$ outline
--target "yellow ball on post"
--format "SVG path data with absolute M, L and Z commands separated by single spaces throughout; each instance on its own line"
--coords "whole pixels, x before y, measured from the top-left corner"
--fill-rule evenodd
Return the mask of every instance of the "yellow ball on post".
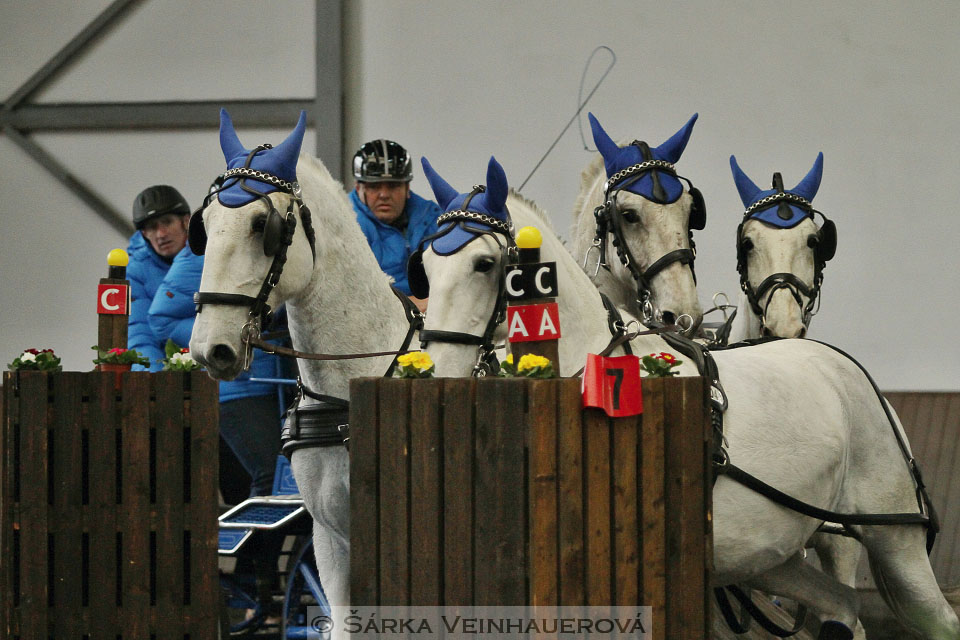
M 111 250 L 108 254 L 107 261 L 109 266 L 114 267 L 116 266 L 125 267 L 129 264 L 129 256 L 125 250 L 119 248 Z
M 542 244 L 542 235 L 536 227 L 530 226 L 525 226 L 518 231 L 515 240 L 519 249 L 539 249 Z

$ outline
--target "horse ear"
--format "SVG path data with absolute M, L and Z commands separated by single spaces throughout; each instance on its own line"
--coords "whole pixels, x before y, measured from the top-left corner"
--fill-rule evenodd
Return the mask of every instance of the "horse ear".
M 299 117 L 297 124 L 294 129 L 283 142 L 276 146 L 273 151 L 274 156 L 278 158 L 279 162 L 288 166 L 296 167 L 301 148 L 306 126 L 306 112 L 302 110 Z
M 486 182 L 486 205 L 493 211 L 498 211 L 502 209 L 505 203 L 508 191 L 508 184 L 505 172 L 501 165 L 496 161 L 495 157 L 491 156 L 488 166 Z
M 823 161 L 823 154 L 820 152 L 811 169 L 801 182 L 791 191 L 809 201 L 812 201 L 818 191 L 822 177 Z
M 600 153 L 606 161 L 611 161 L 619 151 L 619 147 L 605 131 L 592 113 L 588 113 L 588 117 L 591 127 L 594 141 Z
M 695 113 L 681 129 L 656 149 L 658 156 L 669 162 L 674 163 L 678 162 L 689 140 L 694 125 L 698 117 L 698 113 Z
M 459 195 L 457 191 L 444 180 L 432 167 L 426 157 L 421 157 L 421 162 L 424 172 L 436 198 L 437 202 L 442 209 L 446 210 L 451 201 Z
M 249 152 L 240 142 L 234 128 L 232 120 L 225 108 L 221 108 L 220 113 L 220 140 L 221 148 L 227 163 L 238 157 L 246 156 Z
M 734 155 L 730 155 L 730 164 L 736 186 L 744 206 L 748 207 L 753 203 L 761 189 L 742 171 L 738 165 Z

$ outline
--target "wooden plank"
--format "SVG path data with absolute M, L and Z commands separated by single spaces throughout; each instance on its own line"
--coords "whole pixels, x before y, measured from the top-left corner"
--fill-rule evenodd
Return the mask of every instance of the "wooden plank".
M 639 421 L 638 417 L 612 419 L 613 492 L 614 552 L 614 596 L 611 602 L 618 606 L 636 606 L 640 604 L 639 578 L 639 540 L 638 495 L 637 490 Z
M 665 384 L 663 380 L 650 380 L 644 379 L 642 383 L 644 398 L 644 412 L 642 416 L 640 474 L 641 517 L 642 603 L 652 608 L 652 629 L 665 629 L 666 548 L 663 459 L 664 455 Z
M 439 606 L 442 602 L 442 587 L 441 560 L 442 556 L 441 469 L 441 418 L 440 414 L 441 380 L 415 380 L 410 386 L 411 421 L 410 426 L 410 480 L 411 604 L 421 606 Z
M 443 565 L 444 603 L 448 606 L 468 606 L 474 604 L 473 584 L 474 580 L 473 533 L 474 493 L 473 483 L 474 441 L 474 401 L 477 381 L 472 378 L 452 378 L 443 380 L 442 400 L 443 404 L 443 496 L 442 500 L 443 522 Z
M 21 635 L 25 638 L 46 638 L 48 634 L 48 529 L 47 523 L 48 507 L 48 430 L 47 391 L 48 373 L 20 371 L 20 491 L 19 513 L 20 549 L 20 589 Z
M 113 375 L 90 373 L 84 377 L 84 386 L 89 399 L 83 411 L 83 427 L 88 433 L 88 472 L 89 500 L 85 519 L 88 532 L 89 580 L 88 609 L 91 640 L 112 639 L 116 637 L 118 626 L 118 599 L 117 509 L 117 481 L 119 465 L 117 454 L 117 431 L 119 427 L 119 406 L 115 398 Z
M 586 531 L 585 546 L 587 604 L 591 606 L 609 606 L 613 601 L 612 585 L 613 581 L 611 516 L 611 497 L 610 422 L 606 414 L 597 409 L 584 409 L 584 434 L 585 512 Z
M 583 472 L 583 427 L 581 419 L 581 396 L 579 380 L 562 381 L 558 407 L 558 548 L 560 566 L 559 587 L 559 605 L 564 606 L 586 605 L 585 574 Z
M 705 419 L 705 398 L 702 378 L 682 378 L 668 383 L 675 403 L 672 410 L 668 407 L 667 414 L 670 418 L 666 427 L 668 445 L 667 465 L 675 464 L 680 468 L 679 496 L 677 501 L 668 501 L 670 514 L 676 514 L 677 522 L 672 526 L 668 520 L 667 528 L 676 528 L 676 559 L 667 558 L 675 570 L 673 583 L 669 582 L 671 576 L 668 569 L 668 613 L 673 619 L 676 633 L 671 633 L 669 618 L 667 632 L 669 637 L 686 638 L 705 638 L 708 600 L 696 598 L 694 594 L 706 594 L 706 583 L 704 551 L 705 527 L 705 488 L 703 470 Z
M 185 610 L 185 634 L 189 633 L 192 638 L 216 637 L 218 625 L 219 588 L 217 547 L 218 541 L 218 474 L 219 420 L 219 385 L 203 371 L 189 372 L 190 380 L 189 420 L 190 434 L 190 500 L 185 527 L 189 526 L 189 552 L 190 568 L 189 587 L 190 601 Z
M 380 504 L 379 531 L 380 535 L 380 605 L 398 605 L 409 604 L 410 590 L 408 503 L 409 461 L 409 381 L 385 379 L 379 382 L 380 427 L 379 440 L 379 488 Z
M 122 442 L 122 507 L 120 518 L 122 534 L 122 565 L 121 569 L 122 591 L 121 619 L 125 633 L 135 637 L 149 636 L 150 592 L 149 576 L 150 558 L 150 479 L 149 475 L 150 377 L 147 373 L 123 373 L 121 390 Z M 113 373 L 100 374 L 113 378 Z
M 14 637 L 13 620 L 14 595 L 13 585 L 13 570 L 14 494 L 13 489 L 15 469 L 14 444 L 14 429 L 18 427 L 19 413 L 18 409 L 19 399 L 15 394 L 16 373 L 4 372 L 2 394 L 2 422 L 0 422 L 0 558 L 4 559 L 0 564 L 0 637 Z
M 946 413 L 947 428 L 945 434 L 945 439 L 954 442 L 953 461 L 951 467 L 952 471 L 936 479 L 927 478 L 927 482 L 935 480 L 937 497 L 936 505 L 942 520 L 942 531 L 951 532 L 948 542 L 944 544 L 941 553 L 944 559 L 934 567 L 939 581 L 945 585 L 960 585 L 960 507 L 960 475 L 957 471 L 960 467 L 960 444 L 956 444 L 960 437 L 960 393 L 950 393 Z
M 54 636 L 58 638 L 80 638 L 84 630 L 82 558 L 83 521 L 82 516 L 83 490 L 82 406 L 81 399 L 84 374 L 77 372 L 66 372 L 52 376 L 54 398 L 52 432 L 53 458 L 53 516 L 50 523 L 54 538 L 54 598 L 55 614 L 53 618 Z
M 526 599 L 525 577 L 526 565 L 526 508 L 524 490 L 526 472 L 524 461 L 524 429 L 520 428 L 525 417 L 524 402 L 527 381 L 489 378 L 477 381 L 474 479 L 475 483 L 474 555 L 478 571 L 474 573 L 475 605 L 522 606 Z
M 156 500 L 156 552 L 155 605 L 152 609 L 154 629 L 158 639 L 183 640 L 184 573 L 183 553 L 184 509 L 183 494 L 184 422 L 184 373 L 172 372 L 159 372 L 150 377 L 155 398 L 150 418 L 155 440 L 156 475 L 154 481 Z
M 559 386 L 558 382 L 541 380 L 530 382 L 528 405 L 528 428 L 530 432 L 529 457 L 529 485 L 530 561 L 529 577 L 530 583 L 530 603 L 533 607 L 558 605 L 559 581 L 557 488 L 557 399 Z
M 377 466 L 378 462 L 378 424 L 379 413 L 377 391 L 377 377 L 350 380 L 350 461 L 351 545 L 351 603 L 360 606 L 374 606 L 379 603 L 378 548 L 379 535 Z

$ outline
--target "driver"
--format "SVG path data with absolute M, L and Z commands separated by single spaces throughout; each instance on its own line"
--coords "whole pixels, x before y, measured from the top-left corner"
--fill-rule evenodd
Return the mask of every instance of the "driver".
M 421 197 L 411 191 L 409 184 L 413 177 L 411 160 L 407 151 L 397 143 L 383 138 L 364 143 L 356 153 L 353 160 L 353 174 L 357 184 L 349 196 L 358 222 L 382 270 L 393 279 L 394 286 L 409 297 L 424 312 L 428 301 L 413 296 L 409 287 L 406 270 L 407 261 L 411 253 L 416 250 L 423 238 L 437 231 L 436 219 L 443 212 L 437 204 Z

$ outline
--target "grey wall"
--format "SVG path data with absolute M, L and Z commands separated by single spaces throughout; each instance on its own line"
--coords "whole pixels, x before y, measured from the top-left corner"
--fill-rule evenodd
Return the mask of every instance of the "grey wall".
M 743 209 L 730 176 L 728 157 L 733 152 L 746 172 L 762 185 L 778 170 L 790 187 L 806 174 L 819 150 L 825 153 L 824 181 L 814 203 L 837 223 L 840 241 L 837 257 L 826 268 L 822 311 L 813 322 L 811 335 L 842 347 L 860 359 L 886 389 L 960 389 L 960 347 L 940 337 L 954 334 L 960 291 L 957 218 L 960 123 L 957 118 L 960 5 L 954 2 L 883 3 L 855 0 L 842 3 L 696 2 L 420 2 L 350 1 L 345 8 L 346 158 L 366 139 L 388 136 L 406 145 L 416 157 L 424 154 L 451 183 L 463 189 L 482 180 L 491 153 L 501 161 L 512 184 L 519 185 L 576 109 L 578 87 L 586 58 L 598 44 L 616 51 L 617 64 L 589 106 L 614 138 L 641 138 L 658 145 L 697 111 L 701 116 L 678 168 L 702 189 L 709 212 L 708 229 L 697 234 L 697 269 L 704 305 L 715 291 L 737 292 L 733 237 Z M 39 99 L 47 101 L 244 97 L 301 97 L 313 95 L 313 4 L 304 0 L 269 3 L 151 0 Z M 84 369 L 96 334 L 92 292 L 109 249 L 126 243 L 50 179 L 8 140 L 0 135 L 0 211 L 6 232 L 0 242 L 2 321 L 0 356 L 8 362 L 25 346 L 51 346 L 66 354 L 68 367 Z M 215 131 L 187 133 L 50 135 L 37 138 L 125 212 L 141 186 L 160 181 L 182 186 L 193 202 L 220 167 Z M 62 3 L 1 1 L 4 24 L 0 93 L 7 95 L 107 2 Z M 557 229 L 566 234 L 582 168 L 590 161 L 574 124 L 523 191 L 552 214 Z M 245 142 L 278 141 L 284 132 L 240 131 Z M 586 75 L 588 92 L 607 63 L 600 54 Z M 414 189 L 427 196 L 429 189 L 417 167 Z M 245 74 L 226 61 L 244 59 Z

